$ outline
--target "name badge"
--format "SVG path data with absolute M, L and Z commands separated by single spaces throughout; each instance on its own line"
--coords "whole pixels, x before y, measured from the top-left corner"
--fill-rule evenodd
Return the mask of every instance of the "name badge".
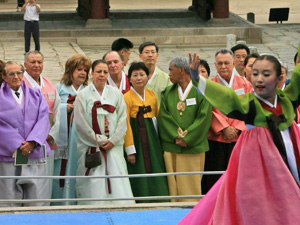
M 51 100 L 55 99 L 55 93 L 54 92 L 50 92 L 49 94 L 48 92 L 48 98 Z
M 187 106 L 194 105 L 196 105 L 196 99 L 194 98 L 190 98 L 192 99 L 186 99 L 186 102 Z
M 235 91 L 237 95 L 241 96 L 245 94 L 244 88 L 240 88 L 242 89 L 236 89 Z

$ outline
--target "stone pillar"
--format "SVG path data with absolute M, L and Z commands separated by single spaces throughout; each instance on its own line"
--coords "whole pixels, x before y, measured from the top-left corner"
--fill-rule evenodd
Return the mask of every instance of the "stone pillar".
M 226 47 L 227 49 L 231 49 L 232 47 L 236 45 L 236 35 L 234 34 L 228 34 L 227 37 Z
M 213 17 L 216 18 L 229 18 L 229 0 L 214 0 L 214 4 Z
M 94 19 L 104 19 L 108 18 L 109 6 L 109 0 L 92 0 L 91 3 L 91 18 Z
M 251 46 L 249 46 L 250 54 L 254 53 L 258 53 L 257 47 Z

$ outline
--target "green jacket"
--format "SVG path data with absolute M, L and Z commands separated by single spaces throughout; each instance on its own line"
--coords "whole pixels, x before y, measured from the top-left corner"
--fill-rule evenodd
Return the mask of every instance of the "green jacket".
M 186 105 L 186 109 L 180 114 L 181 111 L 177 109 L 177 103 L 180 101 L 178 91 L 178 84 L 173 84 L 172 86 L 168 86 L 162 93 L 161 100 L 161 105 L 158 120 L 160 135 L 162 141 L 163 151 L 186 154 L 194 154 L 208 151 L 209 147 L 207 137 L 208 131 L 210 127 L 212 118 L 212 106 L 204 99 L 195 86 L 193 86 L 185 101 Z M 179 126 L 183 131 L 187 130 L 188 134 L 183 138 L 187 143 L 189 147 L 182 147 L 175 144 L 175 138 L 179 136 L 178 130 Z M 195 103 L 188 106 L 186 100 L 189 99 Z

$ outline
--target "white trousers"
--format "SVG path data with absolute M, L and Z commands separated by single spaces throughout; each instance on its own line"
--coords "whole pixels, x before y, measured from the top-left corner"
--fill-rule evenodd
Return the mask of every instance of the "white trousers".
M 49 179 L 31 179 L 0 179 L 0 199 L 50 199 L 50 188 Z M 46 176 L 49 174 L 48 169 L 48 165 L 35 165 L 15 166 L 13 162 L 0 162 L 0 176 Z M 41 203 L 20 203 L 0 204 L 0 207 L 21 206 L 46 206 L 50 203 Z

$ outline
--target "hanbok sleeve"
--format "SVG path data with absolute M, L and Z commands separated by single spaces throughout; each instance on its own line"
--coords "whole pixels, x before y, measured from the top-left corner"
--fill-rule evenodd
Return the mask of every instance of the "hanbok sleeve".
M 160 108 L 159 109 L 159 104 L 158 97 L 155 93 L 155 100 L 156 110 L 157 108 L 155 115 L 158 119 L 158 117 Z
M 159 114 L 158 119 L 158 124 L 160 136 L 163 141 L 172 143 L 173 142 L 174 142 L 176 137 L 178 137 L 178 131 L 177 131 L 180 126 L 179 125 L 173 117 L 168 108 L 166 102 L 167 104 L 167 100 L 165 95 L 166 93 L 167 92 L 163 91 L 161 97 L 161 101 Z
M 159 119 L 157 119 L 159 115 L 159 102 L 158 97 L 154 92 L 155 96 L 155 103 L 154 103 L 156 106 L 155 118 L 154 116 L 152 119 L 154 126 L 155 129 L 157 134 L 158 134 L 158 122 L 157 120 Z
M 67 109 L 67 105 L 68 105 L 63 98 L 61 98 L 60 111 L 60 117 L 59 121 L 60 125 L 59 130 L 59 137 L 56 141 L 57 145 L 58 145 L 58 149 L 62 148 L 66 148 L 68 145 L 68 125 L 67 114 L 68 116 Z M 61 96 L 63 92 L 61 91 L 62 87 L 62 83 L 61 85 L 60 83 L 56 85 L 57 92 L 59 96 Z
M 209 104 L 210 103 L 203 98 L 200 100 L 200 104 L 198 104 L 198 107 L 197 116 L 193 123 L 186 129 L 188 131 L 187 135 L 183 138 L 190 148 L 191 147 L 192 147 L 200 145 L 207 137 L 208 131 L 211 125 L 212 117 L 212 106 Z M 201 130 L 200 134 L 199 130 Z
M 232 118 L 244 121 L 248 124 L 248 121 L 252 121 L 254 117 L 256 112 L 252 112 L 255 110 L 255 105 L 252 93 L 247 93 L 242 96 L 238 96 L 234 90 L 212 81 L 206 79 L 200 76 L 200 80 L 198 88 L 200 93 L 216 108 L 229 117 Z
M 126 104 L 124 100 L 123 94 L 121 92 L 117 92 L 118 94 L 118 101 L 116 106 L 117 120 L 116 128 L 114 133 L 110 138 L 109 136 L 109 140 L 112 144 L 116 145 L 120 142 L 123 141 L 127 130 L 127 126 L 126 121 L 127 117 Z
M 51 129 L 49 135 L 57 142 L 59 135 L 60 119 L 60 108 L 61 100 L 58 94 L 57 89 L 55 92 L 55 97 L 54 114 L 54 121 L 53 119 L 54 124 Z
M 127 107 L 127 130 L 125 138 L 125 150 L 127 155 L 135 154 L 136 152 L 136 150 L 134 144 L 134 139 L 132 129 L 130 122 L 130 118 L 131 110 L 132 105 L 130 100 L 131 100 L 129 96 L 125 94 L 125 96 L 124 96 Z
M 291 101 L 293 105 L 294 109 L 296 109 L 300 104 L 300 64 L 298 65 L 297 65 L 293 72 L 291 79 L 289 86 L 288 84 L 284 91 L 287 96 Z
M 9 124 L 9 123 L 2 119 L 0 119 L 0 132 L 1 140 L 5 139 L 7 141 L 0 141 L 0 149 L 1 155 L 6 156 L 11 156 L 15 153 L 16 149 L 20 147 L 22 142 L 24 141 L 24 139 L 20 134 L 20 133 L 16 131 L 16 129 Z M 32 137 L 30 141 L 38 141 L 33 137 Z
M 95 133 L 91 126 L 89 125 L 88 121 L 91 120 L 91 114 L 88 113 L 86 107 L 85 97 L 83 93 L 84 92 L 80 92 L 75 101 L 74 106 L 74 119 L 76 126 L 79 138 L 85 145 L 93 147 L 97 147 L 97 142 Z
M 213 133 L 218 134 L 224 129 L 230 126 L 226 118 L 228 118 L 225 115 L 214 109 L 214 112 L 213 110 L 212 114 L 211 131 L 213 131 Z
M 40 146 L 44 144 L 46 140 L 50 130 L 49 112 L 49 108 L 47 103 L 44 97 L 40 92 L 39 100 L 38 111 L 39 111 L 37 120 L 33 128 L 28 135 L 26 139 L 26 141 L 34 141 L 40 145 Z

